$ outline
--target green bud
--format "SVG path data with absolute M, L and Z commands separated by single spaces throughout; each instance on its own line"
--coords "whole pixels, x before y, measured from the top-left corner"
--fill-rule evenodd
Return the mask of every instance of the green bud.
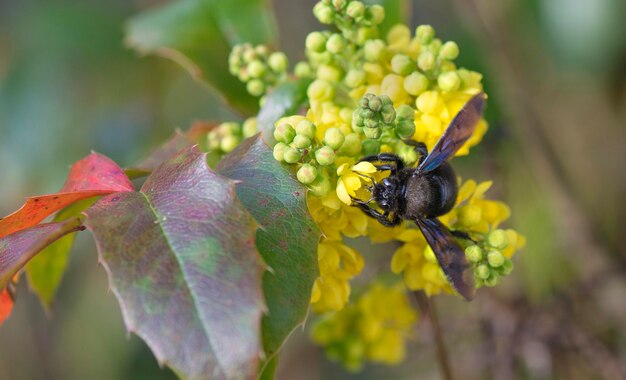
M 421 25 L 416 28 L 416 30 L 415 34 L 418 40 L 421 44 L 429 44 L 432 40 L 434 38 L 435 32 L 433 27 L 429 25 Z
M 347 0 L 332 0 L 332 4 L 335 8 L 335 9 L 339 10 L 345 7 L 346 5 Z
M 465 249 L 465 253 L 467 258 L 470 262 L 477 263 L 482 260 L 483 257 L 483 253 L 481 248 L 477 245 L 473 245 L 469 246 Z
M 266 68 L 265 64 L 258 60 L 254 60 L 248 64 L 247 69 L 247 70 L 249 74 L 252 78 L 259 78 L 263 76 L 266 72 Z
M 404 79 L 403 87 L 410 95 L 415 96 L 419 95 L 428 89 L 429 83 L 428 78 L 424 75 L 416 71 L 413 72 Z
M 323 64 L 318 67 L 317 74 L 317 78 L 329 82 L 337 82 L 341 79 L 342 75 L 342 71 L 339 67 L 327 64 Z
M 379 32 L 378 28 L 374 26 L 375 27 L 361 26 L 357 31 L 356 41 L 360 46 L 365 45 L 366 41 L 371 40 L 375 38 L 378 38 L 379 34 Z
M 497 285 L 499 279 L 497 275 L 494 274 L 496 273 L 492 273 L 489 277 L 483 280 L 484 281 L 484 285 L 488 287 L 493 287 Z
M 317 79 L 310 84 L 307 90 L 307 96 L 311 99 L 323 100 L 330 99 L 334 96 L 334 89 L 332 85 L 328 81 Z
M 309 164 L 305 164 L 298 170 L 297 175 L 297 177 L 298 181 L 304 184 L 309 184 L 313 182 L 316 178 L 318 173 L 317 169 L 313 166 Z
M 360 108 L 356 108 L 352 115 L 352 125 L 353 129 L 356 128 L 360 128 L 364 127 L 365 119 L 362 114 L 362 109 Z
M 315 158 L 318 163 L 323 166 L 330 165 L 334 163 L 335 159 L 335 153 L 334 151 L 331 147 L 327 146 L 323 146 L 315 152 Z
M 351 69 L 346 75 L 345 79 L 344 80 L 347 86 L 351 88 L 355 88 L 364 84 L 365 82 L 366 77 L 366 73 L 362 70 L 355 69 Z
M 409 57 L 403 54 L 396 54 L 391 61 L 391 67 L 392 71 L 400 75 L 405 76 L 411 73 L 415 66 L 415 65 Z
M 242 127 L 242 134 L 244 138 L 247 138 L 255 135 L 258 133 L 257 124 L 257 119 L 254 117 L 245 120 Z
M 265 87 L 264 83 L 260 80 L 258 79 L 255 79 L 251 80 L 247 83 L 246 88 L 249 93 L 254 96 L 261 96 L 265 91 Z
M 314 181 L 308 186 L 312 193 L 314 195 L 318 197 L 324 197 L 329 193 L 331 189 L 331 185 L 327 175 L 324 173 L 320 173 Z
M 303 149 L 307 148 L 311 146 L 311 140 L 309 137 L 298 134 L 294 138 L 293 142 L 294 146 L 298 148 Z
M 360 1 L 351 1 L 348 5 L 346 12 L 348 16 L 354 19 L 359 19 L 363 17 L 365 13 L 365 5 Z
M 319 1 L 314 7 L 313 11 L 314 15 L 320 23 L 325 24 L 331 24 L 333 21 L 335 15 L 335 11 L 332 7 L 325 4 Z
M 435 56 L 432 52 L 428 51 L 424 51 L 419 54 L 417 63 L 419 68 L 424 71 L 432 70 L 435 66 L 436 61 Z
M 342 35 L 338 34 L 335 34 L 331 35 L 326 44 L 326 49 L 332 53 L 336 54 L 340 53 L 344 50 L 346 46 L 346 42 Z
M 233 135 L 229 135 L 222 137 L 222 138 L 220 142 L 220 148 L 223 152 L 227 153 L 230 152 L 239 144 L 240 140 L 239 138 Z
M 216 131 L 212 131 L 208 133 L 207 138 L 207 145 L 209 149 L 209 150 L 214 151 L 218 149 L 220 145 L 220 139 Z
M 474 273 L 477 278 L 484 280 L 488 279 L 490 276 L 490 270 L 488 266 L 484 264 L 479 264 L 475 269 Z
M 219 134 L 223 136 L 230 135 L 238 135 L 240 134 L 240 130 L 241 128 L 239 124 L 235 122 L 225 122 L 220 124 L 217 128 Z
M 508 245 L 508 238 L 505 231 L 501 229 L 497 229 L 490 232 L 487 237 L 487 242 L 490 246 L 500 250 L 506 248 Z
M 453 60 L 457 58 L 459 54 L 459 50 L 458 46 L 455 42 L 451 41 L 447 41 L 449 42 L 444 43 L 440 49 L 439 54 L 439 56 L 443 59 L 449 60 Z
M 333 149 L 339 149 L 344 143 L 345 139 L 344 135 L 339 128 L 328 128 L 325 133 L 323 143 Z
M 364 56 L 366 60 L 370 62 L 374 62 L 378 61 L 382 59 L 386 48 L 385 43 L 381 40 L 377 39 L 375 40 L 370 40 L 365 42 L 364 49 Z
M 382 133 L 382 129 L 380 128 L 365 128 L 363 129 L 365 136 L 369 139 L 378 139 L 381 137 Z
M 359 155 L 361 151 L 361 140 L 358 134 L 352 133 L 345 136 L 345 140 L 340 149 L 343 154 L 347 156 L 354 157 Z
M 375 25 L 381 24 L 385 17 L 385 9 L 380 5 L 376 4 L 370 6 L 366 8 L 365 14 L 365 18 Z
M 415 112 L 413 108 L 407 105 L 401 105 L 396 111 L 396 120 L 414 120 L 414 114 Z
M 379 129 L 381 126 L 381 124 L 378 118 L 372 117 L 370 118 L 366 118 L 364 121 L 364 125 L 365 129 Z
M 487 255 L 487 258 L 490 266 L 495 267 L 499 267 L 504 264 L 505 258 L 500 251 L 494 250 L 490 250 Z
M 499 269 L 501 270 L 501 274 L 503 275 L 507 275 L 511 273 L 514 267 L 512 260 L 511 260 L 507 258 Z
M 380 114 L 384 123 L 388 125 L 393 123 L 396 117 L 396 111 L 393 106 L 392 104 L 387 104 L 385 103 L 382 108 Z M 387 97 L 384 95 L 380 97 Z
M 416 128 L 413 120 L 407 120 L 409 119 L 405 120 L 402 120 L 397 122 L 395 130 L 397 135 L 400 139 L 410 139 L 415 133 Z
M 274 72 L 278 73 L 282 73 L 286 71 L 288 67 L 288 60 L 286 55 L 282 52 L 275 52 L 270 55 L 268 59 L 268 63 L 270 67 Z
M 302 154 L 297 148 L 289 147 L 289 146 L 285 149 L 284 153 L 283 158 L 285 162 L 292 164 L 297 162 L 301 159 L 302 155 Z
M 291 143 L 296 135 L 294 128 L 290 124 L 286 123 L 282 123 L 275 127 L 274 132 L 274 138 L 278 141 L 287 144 Z
M 253 48 L 249 45 L 247 45 L 244 50 L 242 56 L 244 62 L 249 63 L 256 59 L 257 59 L 257 55 Z
M 380 98 L 376 96 L 372 97 L 371 97 L 368 102 L 368 108 L 373 111 L 375 112 L 379 112 L 381 109 L 383 104 Z
M 412 146 L 408 146 L 405 144 L 399 144 L 396 149 L 398 155 L 404 162 L 408 164 L 416 162 L 418 157 L 417 158 L 417 153 L 413 147 Z
M 297 124 L 295 129 L 297 134 L 300 135 L 305 136 L 311 139 L 315 138 L 316 129 L 315 125 L 311 122 L 310 121 L 305 119 L 306 120 L 302 120 Z
M 305 41 L 305 45 L 308 50 L 315 52 L 323 52 L 325 49 L 327 40 L 323 33 L 315 31 L 308 34 L 308 35 Z
M 427 46 L 428 50 L 436 56 L 440 55 L 439 54 L 440 49 L 442 46 L 442 42 L 440 39 L 436 38 Z
M 280 162 L 284 160 L 284 155 L 285 151 L 288 147 L 287 145 L 281 142 L 279 142 L 274 146 L 273 151 L 273 155 L 276 160 Z
M 381 144 L 380 140 L 367 139 L 363 141 L 362 146 L 362 151 L 363 155 L 374 155 L 379 153 L 380 151 Z
M 257 45 L 254 49 L 257 55 L 262 56 L 267 56 L 267 55 L 269 52 L 269 48 L 265 45 Z
M 310 65 L 306 62 L 299 62 L 295 65 L 294 70 L 294 74 L 299 78 L 310 77 L 313 75 L 313 71 Z
M 437 81 L 440 88 L 444 91 L 454 91 L 458 89 L 461 84 L 461 80 L 458 74 L 454 71 L 448 71 L 450 72 L 445 72 L 439 75 Z

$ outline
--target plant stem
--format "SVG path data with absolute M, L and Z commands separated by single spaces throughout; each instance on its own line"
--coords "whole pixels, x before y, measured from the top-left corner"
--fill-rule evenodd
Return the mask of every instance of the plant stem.
M 451 367 L 449 362 L 448 355 L 445 345 L 441 328 L 434 304 L 422 290 L 413 292 L 419 307 L 423 314 L 428 316 L 431 322 L 434 334 L 436 346 L 437 346 L 437 359 L 439 363 L 443 379 L 448 380 L 454 380 L 454 378 Z

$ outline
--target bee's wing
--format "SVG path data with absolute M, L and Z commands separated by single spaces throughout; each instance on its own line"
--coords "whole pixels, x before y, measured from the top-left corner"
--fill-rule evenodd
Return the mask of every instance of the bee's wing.
M 485 95 L 481 92 L 470 99 L 461 109 L 448 126 L 435 146 L 425 159 L 419 166 L 417 172 L 422 173 L 428 172 L 433 170 L 453 156 L 464 143 L 469 139 L 482 115 L 485 102 Z
M 454 239 L 450 231 L 435 217 L 430 219 L 415 219 L 416 222 L 434 253 L 444 273 L 457 292 L 461 294 L 466 300 L 470 300 L 474 297 L 475 293 L 473 271 L 472 266 L 467 262 L 464 251 Z

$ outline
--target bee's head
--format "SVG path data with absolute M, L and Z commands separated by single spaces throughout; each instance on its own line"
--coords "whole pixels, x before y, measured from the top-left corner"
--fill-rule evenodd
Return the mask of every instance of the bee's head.
M 397 201 L 396 196 L 397 190 L 399 185 L 397 179 L 391 177 L 387 177 L 382 181 L 375 184 L 372 189 L 372 194 L 374 199 L 378 204 L 383 211 L 394 211 L 397 207 Z

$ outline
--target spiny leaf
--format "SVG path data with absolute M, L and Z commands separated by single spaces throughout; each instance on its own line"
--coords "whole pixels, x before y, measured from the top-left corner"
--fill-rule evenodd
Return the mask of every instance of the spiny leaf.
M 233 107 L 247 115 L 255 114 L 258 109 L 258 100 L 247 93 L 243 84 L 228 71 L 228 57 L 231 49 L 235 44 L 244 42 L 257 43 L 270 43 L 275 40 L 275 22 L 265 0 L 182 0 L 170 3 L 160 8 L 148 11 L 133 18 L 128 25 L 126 39 L 129 46 L 145 54 L 156 54 L 173 60 L 185 68 L 195 78 L 216 88 Z
M 16 212 L 0 220 L 0 238 L 17 231 L 36 225 L 55 212 L 80 200 L 95 196 L 125 191 L 134 191 L 133 186 L 123 171 L 110 159 L 96 153 L 92 153 L 72 166 L 65 184 L 59 193 L 39 196 L 28 198 L 25 204 Z
M 43 224 L 13 233 L 0 239 L 0 288 L 4 288 L 15 274 L 20 269 L 35 255 L 50 244 L 68 233 L 83 229 L 80 218 L 75 218 L 67 221 L 61 222 Z
M 260 353 L 260 319 L 265 308 L 261 291 L 261 276 L 264 266 L 255 246 L 256 222 L 236 198 L 234 182 L 211 171 L 206 164 L 206 156 L 193 147 L 157 168 L 147 180 L 140 192 L 119 193 L 105 197 L 85 212 L 87 226 L 95 236 L 100 258 L 108 273 L 111 287 L 119 301 L 127 328 L 145 340 L 161 363 L 165 363 L 185 379 L 229 379 L 252 378 L 256 375 Z
M 66 270 L 70 252 L 77 233 L 70 233 L 51 244 L 43 250 L 26 265 L 26 272 L 31 289 L 35 292 L 46 309 L 50 310 L 54 297 Z M 78 202 L 62 210 L 54 217 L 54 222 L 63 221 L 80 215 L 83 211 L 94 203 L 95 198 L 89 198 Z
M 300 107 L 306 104 L 307 96 L 307 89 L 312 80 L 303 77 L 302 79 L 287 81 L 275 87 L 267 96 L 262 108 L 259 112 L 257 120 L 258 129 L 263 135 L 264 140 L 269 143 L 274 142 L 273 133 L 274 123 L 282 117 L 297 113 Z
M 306 188 L 299 183 L 288 169 L 274 159 L 270 149 L 258 135 L 245 141 L 218 164 L 217 171 L 230 178 L 240 181 L 237 185 L 237 194 L 244 205 L 262 227 L 257 233 L 256 244 L 263 258 L 270 268 L 263 276 L 263 288 L 269 311 L 263 320 L 263 336 L 266 355 L 270 357 L 276 353 L 290 333 L 306 319 L 313 283 L 318 274 L 317 248 L 320 232 L 308 212 L 306 204 Z

